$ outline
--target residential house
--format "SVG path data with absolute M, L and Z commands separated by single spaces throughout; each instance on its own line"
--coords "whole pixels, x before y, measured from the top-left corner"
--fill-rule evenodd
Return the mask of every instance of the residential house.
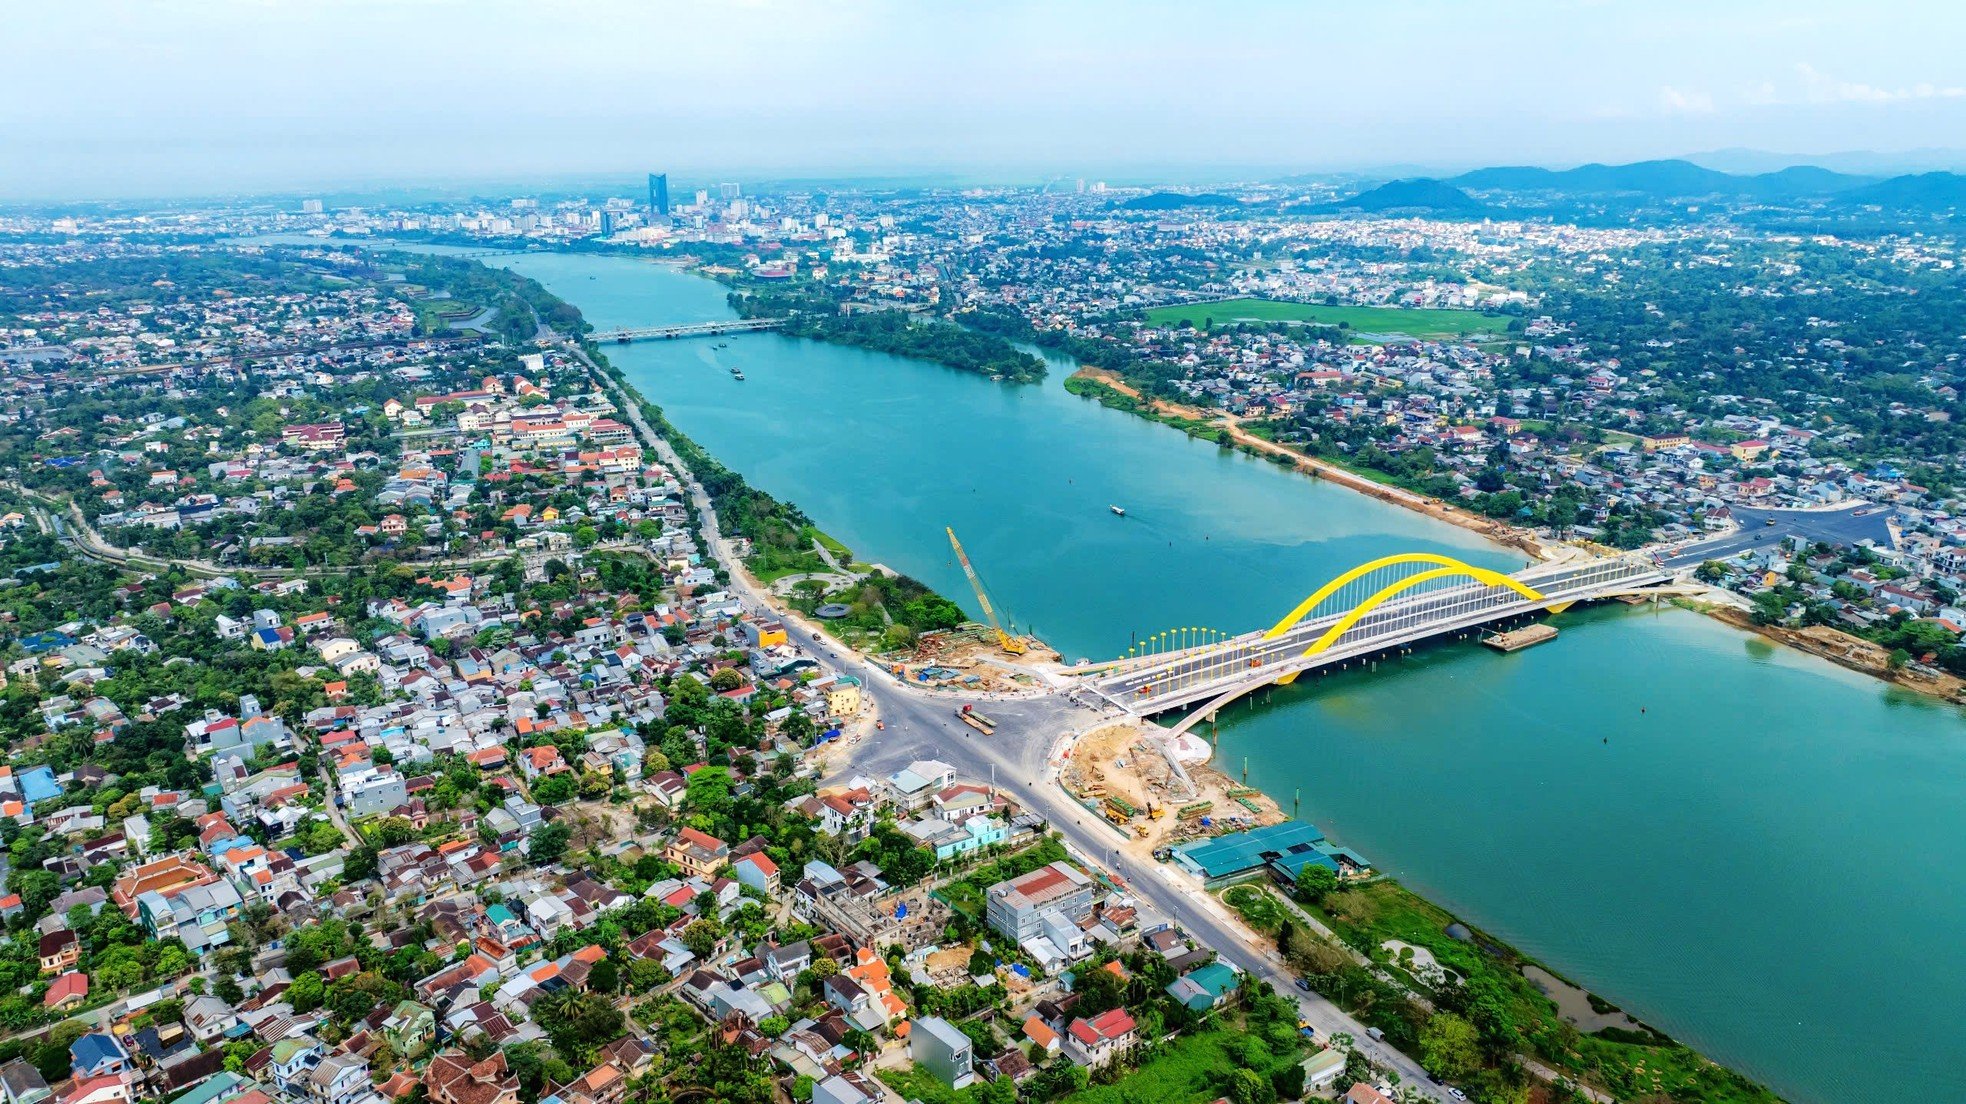
M 945 1085 L 959 1090 L 975 1080 L 972 1044 L 968 1036 L 944 1019 L 926 1015 L 914 1021 L 909 1036 L 909 1054 L 912 1061 L 919 1067 L 927 1070 Z
M 699 877 L 709 877 L 729 861 L 729 848 L 725 843 L 697 829 L 684 827 L 665 848 L 664 857 L 690 874 Z
M 1136 1022 L 1125 1009 L 1114 1008 L 1090 1019 L 1074 1018 L 1064 1035 L 1064 1052 L 1078 1065 L 1093 1067 L 1104 1066 L 1133 1045 L 1135 1041 Z

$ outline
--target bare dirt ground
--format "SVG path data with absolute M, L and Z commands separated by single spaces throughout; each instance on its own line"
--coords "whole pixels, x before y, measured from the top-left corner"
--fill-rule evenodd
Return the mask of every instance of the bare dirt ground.
M 1145 856 L 1158 849 L 1196 838 L 1287 819 L 1272 799 L 1211 767 L 1190 765 L 1187 769 L 1199 792 L 1188 797 L 1154 742 L 1154 733 L 1129 721 L 1096 729 L 1076 741 L 1062 780 L 1074 795 L 1098 801 L 1108 797 L 1118 798 L 1136 811 L 1123 826 L 1132 837 L 1127 849 Z M 1181 808 L 1207 801 L 1209 826 L 1202 826 L 1200 815 L 1182 819 L 1178 814 Z M 1163 812 L 1159 818 L 1149 816 L 1151 809 Z M 1242 799 L 1258 806 L 1249 810 Z
M 1896 670 L 1891 668 L 1889 651 L 1874 643 L 1827 626 L 1813 626 L 1797 629 L 1755 625 L 1747 613 L 1728 606 L 1717 606 L 1706 610 L 1709 614 L 1729 624 L 1786 644 L 1856 671 L 1868 674 L 1908 689 L 1954 701 L 1966 701 L 1966 681 L 1943 671 L 1923 670 L 1913 664 Z
M 911 685 L 945 685 L 954 690 L 1009 694 L 1042 690 L 1048 685 L 1041 671 L 1059 665 L 1059 654 L 1039 642 L 1027 639 L 1028 651 L 1021 656 L 1003 653 L 992 633 L 972 631 L 925 635 L 919 648 L 899 666 Z M 954 673 L 925 682 L 918 681 L 918 673 L 931 668 Z

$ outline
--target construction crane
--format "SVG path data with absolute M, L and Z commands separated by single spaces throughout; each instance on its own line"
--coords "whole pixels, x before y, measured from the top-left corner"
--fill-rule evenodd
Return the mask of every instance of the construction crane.
M 1000 624 L 990 602 L 983 585 L 952 528 L 944 528 L 957 558 L 979 602 L 984 617 L 996 636 L 1001 650 L 1010 655 L 1024 655 L 1028 649 L 1025 642 L 1007 633 Z

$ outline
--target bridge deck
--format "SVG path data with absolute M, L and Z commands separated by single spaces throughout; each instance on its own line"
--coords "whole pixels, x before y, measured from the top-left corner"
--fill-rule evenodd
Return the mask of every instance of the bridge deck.
M 622 343 L 644 340 L 672 339 L 699 336 L 708 336 L 775 329 L 784 324 L 785 318 L 733 319 L 696 323 L 615 329 L 595 332 L 592 336 L 594 341 Z
M 1090 688 L 1127 709 L 1148 714 L 1186 707 L 1259 687 L 1297 674 L 1450 633 L 1467 631 L 1491 622 L 1667 581 L 1669 571 L 1644 559 L 1628 558 L 1533 566 L 1512 576 L 1542 596 L 1533 600 L 1510 589 L 1475 582 L 1448 586 L 1385 602 L 1339 630 L 1351 610 L 1308 618 L 1273 638 L 1257 631 L 1217 644 L 1139 661 L 1090 680 Z M 1325 647 L 1311 655 L 1305 653 L 1328 637 Z

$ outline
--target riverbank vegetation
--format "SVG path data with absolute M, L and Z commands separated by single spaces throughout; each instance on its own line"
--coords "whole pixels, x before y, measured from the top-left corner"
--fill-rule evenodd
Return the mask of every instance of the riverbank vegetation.
M 890 310 L 831 316 L 801 316 L 786 324 L 785 333 L 894 354 L 928 360 L 962 371 L 1022 383 L 1041 381 L 1047 373 L 1042 359 L 1019 350 L 1001 338 L 973 331 L 952 323 Z
M 1227 887 L 1220 895 L 1223 902 L 1237 913 L 1247 925 L 1259 932 L 1272 935 L 1280 929 L 1286 918 L 1286 907 L 1261 883 L 1244 883 Z
M 1127 393 L 1108 383 L 1088 376 L 1075 375 L 1066 379 L 1065 388 L 1069 393 L 1095 399 L 1105 406 L 1152 420 L 1182 431 L 1191 437 L 1222 443 L 1230 439 L 1227 429 L 1212 421 L 1186 417 L 1157 408 L 1150 402 Z
M 1337 947 L 1287 922 L 1276 937 L 1292 968 L 1304 974 L 1313 988 L 1385 1034 L 1387 1041 L 1418 1057 L 1431 1074 L 1464 1087 L 1475 1100 L 1520 1100 L 1527 1080 L 1518 1056 L 1529 1055 L 1577 1082 L 1605 1089 L 1620 1099 L 1698 1101 L 1707 1104 L 1778 1104 L 1771 1091 L 1647 1027 L 1580 1032 L 1522 972 L 1534 962 L 1493 937 L 1459 924 L 1450 914 L 1387 879 L 1366 885 L 1329 892 L 1303 903 L 1335 931 L 1347 946 Z M 1425 981 L 1408 959 L 1387 948 L 1388 941 L 1429 951 L 1443 972 Z M 1616 1010 L 1594 996 L 1591 1007 L 1602 1013 Z M 1372 961 L 1362 966 L 1346 948 Z
M 448 293 L 450 300 L 429 301 L 434 312 L 419 312 L 419 330 L 430 333 L 443 332 L 454 319 L 476 313 L 475 309 L 458 316 L 446 303 L 462 303 L 493 308 L 493 316 L 482 326 L 486 332 L 516 347 L 533 340 L 541 323 L 564 333 L 579 335 L 589 328 L 579 310 L 550 292 L 536 280 L 506 269 L 488 266 L 476 260 L 413 252 L 392 252 L 373 255 L 373 268 L 382 272 L 399 273 L 406 283 Z
M 851 309 L 820 292 L 795 286 L 763 288 L 730 295 L 731 305 L 746 318 L 786 317 L 782 333 L 930 361 L 966 372 L 1020 383 L 1041 381 L 1047 375 L 1044 360 L 1018 349 L 1003 337 L 930 316 L 899 309 Z

